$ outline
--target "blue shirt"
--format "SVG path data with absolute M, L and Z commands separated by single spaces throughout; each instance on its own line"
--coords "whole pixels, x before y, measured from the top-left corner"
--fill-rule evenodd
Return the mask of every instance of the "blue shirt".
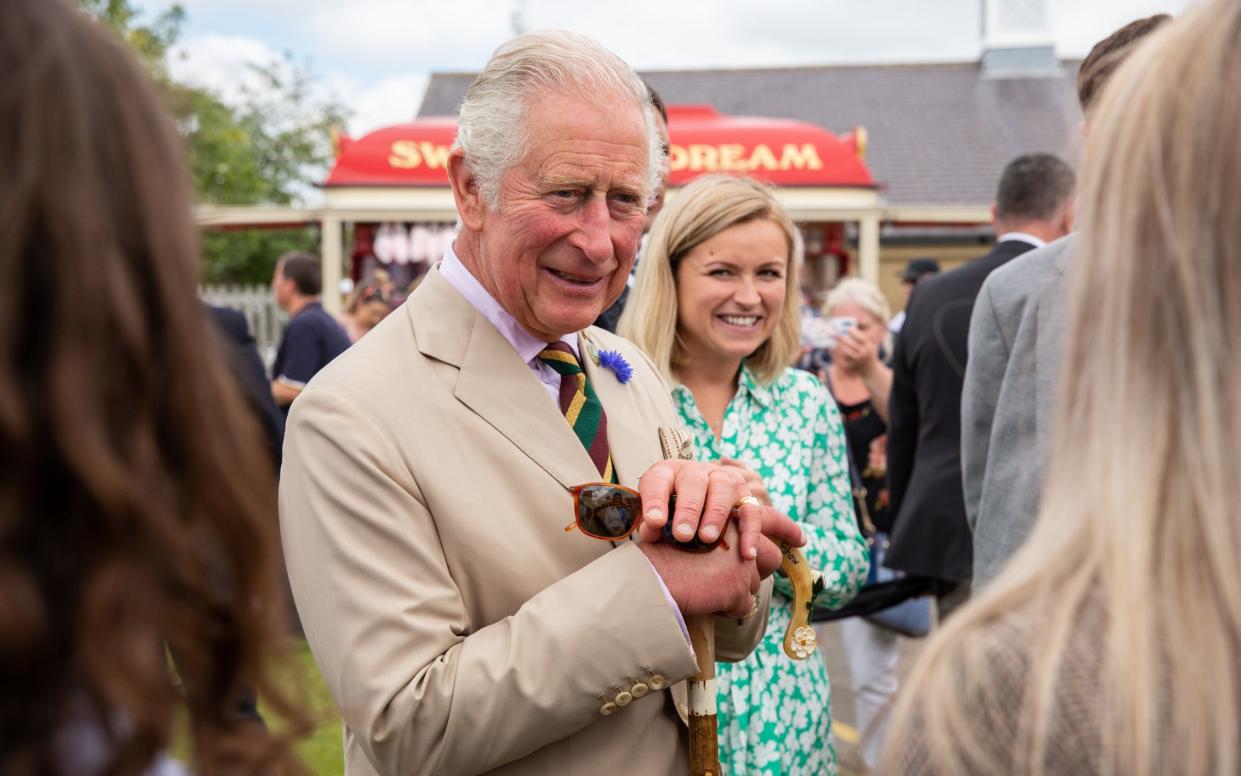
M 272 370 L 273 378 L 302 390 L 312 377 L 332 360 L 349 347 L 350 342 L 346 333 L 340 324 L 315 301 L 306 305 L 292 317 L 282 339 Z

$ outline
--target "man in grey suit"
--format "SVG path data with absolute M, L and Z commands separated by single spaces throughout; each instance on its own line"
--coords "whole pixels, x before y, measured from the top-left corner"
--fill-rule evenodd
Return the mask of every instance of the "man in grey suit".
M 1067 272 L 1073 251 L 1074 236 L 1070 235 L 1019 257 L 991 274 L 983 284 L 971 316 L 968 357 L 962 400 L 962 473 L 967 519 L 973 534 L 973 590 L 978 589 L 996 575 L 1026 537 L 1038 512 L 1065 323 L 1064 312 Z M 1107 78 L 1131 50 L 1131 46 L 1171 17 L 1161 14 L 1130 23 L 1097 44 L 1081 64 L 1077 83 L 1082 112 L 1087 116 Z

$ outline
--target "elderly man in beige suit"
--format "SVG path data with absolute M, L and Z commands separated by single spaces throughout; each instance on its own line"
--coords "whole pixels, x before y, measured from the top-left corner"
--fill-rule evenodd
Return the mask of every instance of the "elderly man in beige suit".
M 589 326 L 623 289 L 663 162 L 645 86 L 625 64 L 590 40 L 567 33 L 538 33 L 502 46 L 467 93 L 448 170 L 463 228 L 452 249 L 404 306 L 316 376 L 292 407 L 280 493 L 281 525 L 290 578 L 307 638 L 344 719 L 348 774 L 674 774 L 686 770 L 683 684 L 696 669 L 683 618 L 715 614 L 720 657 L 737 660 L 754 646 L 764 628 L 769 575 L 780 563 L 773 539 L 802 544 L 800 529 L 768 508 L 742 503 L 736 522 L 727 516 L 750 493 L 740 477 L 716 465 L 663 459 L 659 429 L 676 425 L 670 397 L 646 358 L 628 342 Z M 608 543 L 564 528 L 573 517 L 569 487 L 609 478 L 641 490 L 643 512 L 636 542 Z M 605 413 L 607 465 L 593 458 L 561 412 L 563 376 L 539 355 L 554 345 L 578 362 Z M 659 539 L 668 518 L 677 537 L 712 541 L 724 530 L 729 548 L 688 554 Z M 634 370 L 630 380 L 618 358 L 598 359 L 612 350 Z

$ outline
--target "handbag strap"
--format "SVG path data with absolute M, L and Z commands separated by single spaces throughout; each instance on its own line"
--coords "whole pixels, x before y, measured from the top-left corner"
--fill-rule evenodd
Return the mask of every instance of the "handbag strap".
M 868 491 L 861 476 L 860 472 L 853 458 L 851 448 L 846 437 L 844 448 L 846 460 L 849 472 L 851 492 L 856 505 L 858 517 L 864 535 L 870 543 L 877 532 L 877 528 L 870 515 L 867 503 Z M 820 377 L 833 401 L 832 386 L 829 369 L 823 369 L 820 373 Z
M 848 467 L 852 494 L 857 506 L 858 516 L 861 523 L 863 532 L 868 540 L 872 539 L 878 531 L 872 520 L 867 503 L 868 492 L 857 466 L 853 459 L 850 447 L 846 441 L 845 448 L 845 455 Z

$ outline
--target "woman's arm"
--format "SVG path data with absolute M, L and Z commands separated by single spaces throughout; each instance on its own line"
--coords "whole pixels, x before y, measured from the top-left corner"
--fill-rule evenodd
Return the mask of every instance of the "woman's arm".
M 788 467 L 793 475 L 805 477 L 805 513 L 798 522 L 808 539 L 803 551 L 811 567 L 823 572 L 826 586 L 817 603 L 836 608 L 849 601 L 865 582 L 869 569 L 868 548 L 857 526 L 852 503 L 843 427 L 835 403 L 822 385 L 807 374 L 786 398 L 784 423 L 790 427 L 807 429 L 807 433 L 793 435 L 794 441 L 780 465 Z M 789 598 L 792 594 L 790 582 L 777 574 L 775 578 L 775 591 Z
M 885 423 L 888 423 L 890 393 L 893 381 L 892 370 L 876 357 L 873 361 L 869 362 L 861 374 L 864 383 L 868 391 L 873 409 Z

